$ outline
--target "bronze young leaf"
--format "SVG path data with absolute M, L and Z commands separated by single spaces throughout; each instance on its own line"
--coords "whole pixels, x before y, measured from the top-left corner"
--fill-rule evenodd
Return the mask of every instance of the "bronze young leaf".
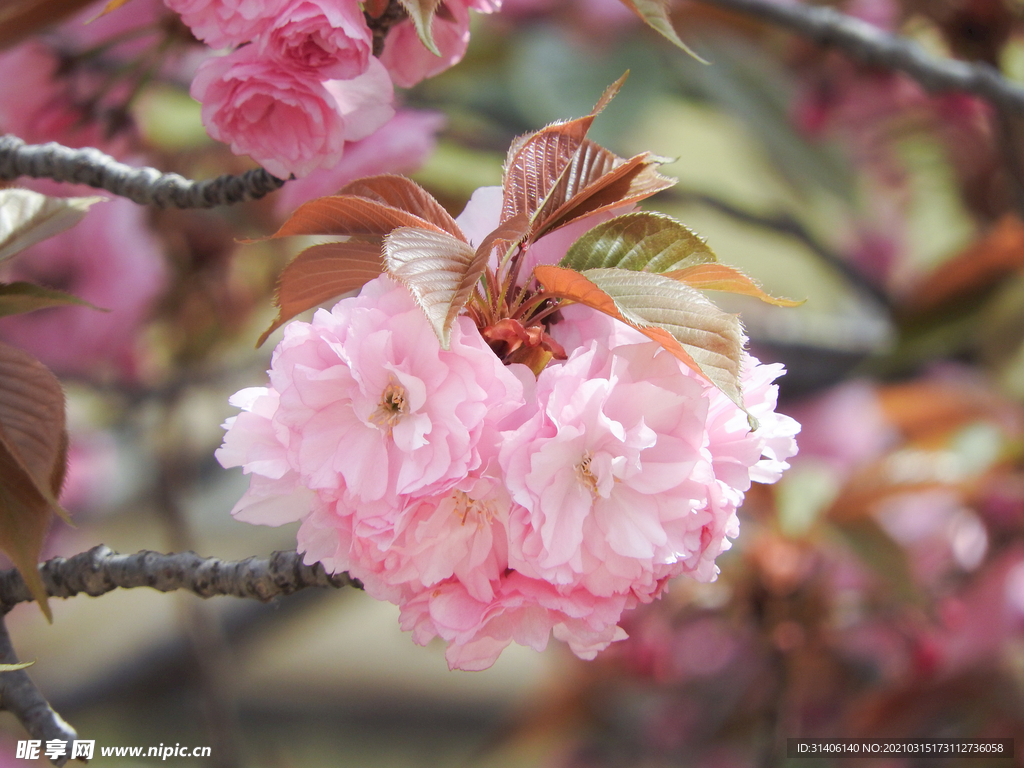
M 773 305 L 783 307 L 791 307 L 800 306 L 804 302 L 770 296 L 751 278 L 742 272 L 730 266 L 714 263 L 695 265 L 664 273 L 665 276 L 702 290 L 713 290 L 751 296 Z
M 339 191 L 338 195 L 352 195 L 376 201 L 388 206 L 409 212 L 431 223 L 461 240 L 467 239 L 452 217 L 437 200 L 419 185 L 406 177 L 392 174 L 385 174 L 376 176 L 362 178 L 349 183 Z
M 305 203 L 296 210 L 271 238 L 299 235 L 334 235 L 341 236 L 364 235 L 385 235 L 399 227 L 415 227 L 443 232 L 442 228 L 412 213 L 381 202 L 354 195 L 339 195 L 319 198 Z
M 504 199 L 501 220 L 508 220 L 523 212 L 534 220 L 542 209 L 551 192 L 559 184 L 580 148 L 594 120 L 619 90 L 626 77 L 626 74 L 607 89 L 590 114 L 584 117 L 557 123 L 515 141 L 510 149 L 505 168 L 503 182 Z
M 257 347 L 262 346 L 271 333 L 299 314 L 345 293 L 358 289 L 381 273 L 383 267 L 380 239 L 353 240 L 314 245 L 299 253 L 285 268 L 279 278 L 274 302 L 279 309 L 277 318 L 258 340 Z
M 0 520 L 0 546 L 16 566 L 47 617 L 51 618 L 45 593 L 36 565 L 53 510 L 66 517 L 57 502 L 66 467 L 67 439 L 65 424 L 63 392 L 58 381 L 49 370 L 30 355 L 0 342 Z
M 637 203 L 675 184 L 675 179 L 661 175 L 656 168 L 664 161 L 647 153 L 625 160 L 586 139 L 564 178 L 564 187 L 561 183 L 547 199 L 538 219 L 537 236 L 589 215 Z

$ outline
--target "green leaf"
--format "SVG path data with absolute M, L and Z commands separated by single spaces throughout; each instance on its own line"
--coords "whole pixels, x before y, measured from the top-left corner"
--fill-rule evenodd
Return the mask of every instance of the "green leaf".
M 24 249 L 71 227 L 83 218 L 91 205 L 107 198 L 99 197 L 55 198 L 24 189 L 2 189 L 0 193 L 0 261 L 7 259 Z
M 685 364 L 720 389 L 740 407 L 744 409 L 740 381 L 740 373 L 744 339 L 742 327 L 737 316 L 722 311 L 698 291 L 661 275 L 620 269 L 590 269 L 583 273 L 560 267 L 540 266 L 535 268 L 534 275 L 547 292 L 557 297 L 584 304 L 625 322 L 659 343 Z
M 887 593 L 902 605 L 921 605 L 924 600 L 920 590 L 916 585 L 906 549 L 895 541 L 881 527 L 875 520 L 865 515 L 855 519 L 832 521 L 835 528 L 841 535 L 845 542 L 859 558 L 888 588 Z
M 477 280 L 486 264 L 488 253 L 473 249 L 470 245 L 444 232 L 408 227 L 402 227 L 392 231 L 384 241 L 385 263 L 388 273 L 407 286 L 426 315 L 443 348 L 449 348 L 451 325 L 470 294 L 465 289 L 466 278 L 475 272 Z M 475 278 L 469 285 L 470 292 L 475 284 Z
M 427 49 L 433 54 L 440 57 L 441 53 L 433 39 L 431 30 L 432 22 L 441 0 L 399 0 L 402 6 L 408 14 L 414 25 L 420 40 Z
M 35 310 L 60 306 L 76 305 L 88 307 L 103 312 L 109 312 L 86 301 L 61 291 L 47 289 L 37 285 L 25 282 L 17 282 L 8 284 L 0 283 L 0 317 L 30 312 Z
M 19 671 L 33 665 L 35 661 L 29 662 L 22 662 L 14 664 L 0 664 L 0 673 L 5 672 Z
M 38 572 L 37 563 L 52 512 L 56 511 L 67 519 L 66 515 L 57 502 L 66 469 L 68 439 L 65 424 L 63 392 L 58 381 L 48 369 L 28 354 L 9 345 L 0 343 L 0 547 L 16 566 L 47 618 L 52 619 L 47 603 L 46 591 Z
M 593 228 L 573 243 L 558 265 L 579 271 L 598 268 L 614 268 L 659 273 L 700 264 L 715 263 L 717 258 L 706 242 L 681 223 L 666 215 L 641 211 L 616 217 Z
M 647 24 L 689 55 L 701 62 L 707 64 L 705 60 L 689 48 L 678 36 L 671 23 L 668 0 L 622 0 L 623 4 L 635 13 Z
M 275 297 L 275 305 L 280 309 L 277 318 L 258 340 L 257 347 L 262 346 L 271 333 L 297 315 L 345 293 L 359 289 L 366 283 L 380 275 L 383 268 L 381 241 L 350 240 L 314 245 L 299 253 L 281 272 Z

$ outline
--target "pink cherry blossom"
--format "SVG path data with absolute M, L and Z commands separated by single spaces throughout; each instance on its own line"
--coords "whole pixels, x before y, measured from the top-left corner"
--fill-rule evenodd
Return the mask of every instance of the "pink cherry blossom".
M 321 79 L 348 79 L 356 77 L 366 71 L 371 53 L 372 35 L 358 3 L 353 0 L 346 2 L 319 0 L 292 0 L 276 18 L 272 27 L 262 33 L 258 41 L 260 53 L 278 60 L 286 69 L 305 72 Z
M 216 49 L 233 47 L 250 41 L 270 30 L 278 17 L 291 0 L 165 0 L 166 5 L 181 16 L 183 21 L 192 31 L 196 37 Z
M 345 122 L 344 137 L 346 141 L 358 141 L 368 137 L 394 117 L 395 111 L 392 105 L 394 97 L 393 86 L 386 70 L 377 58 L 371 58 L 365 72 L 360 76 L 346 80 L 329 80 L 324 83 L 325 88 L 331 93 Z
M 210 58 L 199 68 L 190 92 L 202 105 L 202 120 L 211 137 L 229 144 L 235 154 L 247 154 L 277 176 L 286 178 L 292 174 L 303 176 L 320 167 L 329 167 L 341 159 L 348 133 L 345 113 L 334 95 L 315 77 L 305 72 L 288 70 L 275 63 L 261 59 L 256 46 L 245 46 L 226 56 Z M 373 116 L 374 129 L 392 116 L 389 93 L 380 94 L 381 111 Z M 360 131 L 366 127 L 356 121 Z
M 406 289 L 384 277 L 365 285 L 359 296 L 339 302 L 331 312 L 319 311 L 311 323 L 290 323 L 274 355 L 270 376 L 273 389 L 241 392 L 234 402 L 247 410 L 232 422 L 218 457 L 227 466 L 242 465 L 249 472 L 275 482 L 255 486 L 236 508 L 236 513 L 264 515 L 262 505 L 267 499 L 281 523 L 289 518 L 274 505 L 282 497 L 288 510 L 296 479 L 334 505 L 336 517 L 354 516 L 365 526 L 381 528 L 383 539 L 394 539 L 394 518 L 406 505 L 450 490 L 483 464 L 480 442 L 488 424 L 521 407 L 522 384 L 497 359 L 468 319 L 457 321 L 449 350 L 442 350 L 426 319 Z
M 681 372 L 677 362 L 652 343 L 603 348 L 595 342 L 574 351 L 564 365 L 548 366 L 538 379 L 539 412 L 506 439 L 499 456 L 512 497 L 521 507 L 510 518 L 510 563 L 517 571 L 561 585 L 583 586 L 599 597 L 628 593 L 654 595 L 672 568 L 700 554 L 702 532 L 710 521 L 705 485 L 693 478 L 710 477 L 710 467 L 701 455 L 708 405 L 701 382 Z
M 519 408 L 519 381 L 500 364 L 467 317 L 457 321 L 449 350 L 441 350 L 433 331 L 408 291 L 385 277 L 365 285 L 358 297 L 339 302 L 331 312 L 319 311 L 312 324 L 292 323 L 276 351 L 271 371 L 271 383 L 282 399 L 275 420 L 288 427 L 294 438 L 288 457 L 310 488 L 343 490 L 360 504 L 386 500 L 399 506 L 398 498 L 419 498 L 442 491 L 482 464 L 477 442 L 486 422 Z
M 291 212 L 302 203 L 317 197 L 335 194 L 345 185 L 359 178 L 389 173 L 408 173 L 418 169 L 436 147 L 436 135 L 444 123 L 445 117 L 438 113 L 401 108 L 394 117 L 377 131 L 364 139 L 347 144 L 341 161 L 332 167 L 315 170 L 305 177 L 287 183 L 276 196 L 276 210 L 282 213 Z
M 457 319 L 449 350 L 443 350 L 408 290 L 383 276 L 309 323 L 291 323 L 273 356 L 269 387 L 242 391 L 231 401 L 245 412 L 228 421 L 226 441 L 216 456 L 226 466 L 242 466 L 252 477 L 251 487 L 233 511 L 238 518 L 274 525 L 301 519 L 297 541 L 307 560 L 359 578 L 370 595 L 398 604 L 403 625 L 421 645 L 438 636 L 448 644 L 446 657 L 451 668 L 486 669 L 512 641 L 542 650 L 553 636 L 585 659 L 627 635 L 619 625 L 623 612 L 660 597 L 670 578 L 684 574 L 706 581 L 716 578 L 715 559 L 738 533 L 737 509 L 752 481 L 775 482 L 795 451 L 796 421 L 775 412 L 779 366 L 764 366 L 745 356 L 742 375 L 747 413 L 637 330 L 583 306 L 565 307 L 551 332 L 570 352 L 566 361 L 549 364 L 537 377 L 523 365 L 503 366 L 468 316 Z M 463 215 L 470 237 L 480 237 L 491 223 Z M 747 412 L 760 422 L 752 433 Z
M 703 486 L 710 518 L 706 517 L 698 553 L 685 561 L 685 570 L 698 580 L 712 580 L 717 572 L 714 562 L 715 557 L 730 546 L 729 540 L 738 534 L 738 520 L 735 513 L 752 481 L 774 484 L 788 466 L 787 460 L 798 452 L 795 437 L 800 430 L 799 422 L 775 411 L 778 389 L 772 382 L 784 372 L 781 365 L 762 365 L 754 358 L 744 354 L 741 372 L 741 383 L 746 410 L 758 420 L 758 429 L 751 432 L 748 417 L 724 393 L 700 380 L 694 373 L 673 358 L 675 369 L 666 380 L 657 378 L 653 366 L 645 376 L 647 381 L 670 382 L 673 376 L 682 376 L 699 382 L 707 403 L 701 459 L 691 478 Z M 602 314 L 577 305 L 562 309 L 562 321 L 553 327 L 552 334 L 566 349 L 596 348 L 609 350 L 608 354 L 618 354 L 618 350 L 651 349 L 661 359 L 670 357 L 637 331 Z
M 57 373 L 93 376 L 134 376 L 138 357 L 138 332 L 168 277 L 159 243 L 147 225 L 147 211 L 124 198 L 95 204 L 80 223 L 71 229 L 28 248 L 4 266 L 4 282 L 23 280 L 66 291 L 109 312 L 80 306 L 58 307 L 0 319 L 0 338 L 28 350 Z M 32 187 L 48 194 L 88 194 L 91 190 L 33 181 Z
M 302 486 L 297 472 L 292 469 L 287 458 L 289 431 L 273 422 L 279 403 L 279 395 L 274 391 L 264 387 L 244 389 L 236 393 L 228 402 L 244 411 L 226 420 L 224 426 L 227 431 L 222 447 L 216 452 L 216 458 L 225 467 L 241 466 L 246 474 L 251 474 L 250 487 L 231 511 L 237 519 L 256 524 L 276 526 L 300 520 L 308 513 L 315 497 L 314 492 Z
M 500 3 L 486 0 L 453 0 L 444 4 L 447 13 L 435 15 L 431 29 L 434 41 L 440 52 L 440 56 L 433 54 L 423 45 L 411 20 L 405 20 L 394 27 L 388 34 L 380 60 L 384 63 L 395 84 L 404 88 L 410 88 L 424 79 L 437 75 L 460 61 L 464 55 L 469 41 L 469 9 L 491 14 L 500 8 Z
M 568 644 L 575 654 L 582 658 L 591 659 L 612 642 L 625 639 L 626 633 L 616 624 L 623 610 L 636 606 L 636 599 L 628 594 L 601 600 L 585 589 L 568 590 L 512 571 L 502 578 L 499 590 L 494 599 L 485 601 L 476 600 L 460 582 L 450 581 L 433 590 L 426 590 L 402 605 L 401 627 L 412 632 L 415 642 L 424 645 L 436 636 L 448 642 L 446 658 L 451 669 L 480 670 L 490 667 L 511 642 L 543 651 L 552 636 Z
M 492 600 L 508 565 L 506 527 L 510 500 L 499 476 L 488 472 L 474 472 L 449 491 L 413 502 L 395 520 L 393 538 L 385 539 L 354 529 L 356 534 L 348 538 L 342 532 L 338 541 L 345 546 L 350 571 L 359 574 L 368 592 L 377 597 L 391 600 L 401 605 L 445 583 L 457 581 L 475 600 L 485 602 Z M 366 516 L 358 522 L 365 524 Z

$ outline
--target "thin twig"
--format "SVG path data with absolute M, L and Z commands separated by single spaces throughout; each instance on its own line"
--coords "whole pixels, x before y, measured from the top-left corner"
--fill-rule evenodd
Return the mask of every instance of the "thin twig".
M 825 6 L 813 6 L 789 0 L 697 0 L 783 27 L 820 45 L 836 47 L 853 58 L 869 65 L 901 71 L 910 76 L 930 92 L 960 91 L 984 98 L 995 108 L 994 120 L 1000 151 L 1004 157 L 1010 195 L 1017 211 L 1024 214 L 1024 160 L 1017 145 L 1019 119 L 1024 113 L 1024 87 L 1005 79 L 996 68 L 985 62 L 971 62 L 933 56 L 917 43 L 907 38 L 886 32 L 868 23 Z
M 66 742 L 65 754 L 51 761 L 59 767 L 67 763 L 72 741 L 79 739 L 76 731 L 55 712 L 24 670 L 0 673 L 0 706 L 13 714 L 21 723 L 33 740 L 43 741 L 58 740 Z M 18 660 L 4 622 L 0 615 L 0 663 L 17 664 Z
M 165 554 L 148 551 L 127 555 L 114 552 L 103 544 L 71 558 L 54 558 L 41 565 L 39 570 L 48 595 L 64 599 L 80 594 L 99 596 L 119 588 L 149 587 L 163 592 L 187 590 L 201 597 L 232 596 L 268 601 L 278 596 L 288 595 L 308 587 L 361 587 L 360 583 L 345 573 L 328 574 L 320 564 L 306 566 L 297 552 L 275 552 L 268 558 L 251 557 L 240 561 L 226 561 L 215 558 L 204 558 L 192 552 Z M 14 569 L 0 572 L 0 608 L 6 611 L 18 603 L 32 601 L 32 597 L 18 572 Z
M 22 176 L 83 184 L 108 191 L 143 205 L 185 208 L 207 208 L 257 199 L 281 187 L 285 182 L 260 168 L 238 175 L 224 175 L 212 180 L 194 181 L 173 173 L 163 173 L 151 167 L 136 168 L 120 162 L 94 148 L 72 149 L 53 142 L 40 145 L 30 145 L 10 134 L 0 136 L 0 180 L 12 180 Z
M 1024 159 L 1020 146 L 1022 121 L 1018 116 L 1010 114 L 1005 110 L 998 109 L 995 116 L 996 122 L 997 146 L 1003 160 L 1010 197 L 1017 213 L 1018 217 L 1024 218 Z
M 821 242 L 791 215 L 785 213 L 759 214 L 740 208 L 725 200 L 708 194 L 684 189 L 674 188 L 662 193 L 667 198 L 709 207 L 737 221 L 774 232 L 795 239 L 833 269 L 840 273 L 853 286 L 874 299 L 883 307 L 892 310 L 892 303 L 886 292 L 854 267 L 838 253 Z
M 219 618 L 208 605 L 195 600 L 187 599 L 178 601 L 180 619 L 192 658 L 190 666 L 201 698 L 203 727 L 212 748 L 214 768 L 239 768 L 243 765 L 237 695 L 232 655 L 224 637 Z M 156 508 L 166 527 L 171 548 L 180 551 L 194 548 L 194 535 L 181 504 L 182 489 L 194 486 L 195 463 L 186 459 L 181 449 L 182 441 L 175 427 L 178 409 L 183 407 L 180 393 L 164 402 L 162 434 L 166 437 L 159 452 Z
M 998 107 L 1013 113 L 1024 114 L 1024 88 L 1009 81 L 990 65 L 933 56 L 917 43 L 907 38 L 886 32 L 870 24 L 825 6 L 816 6 L 785 0 L 697 0 L 705 4 L 735 12 L 785 28 L 823 46 L 833 46 L 865 64 L 901 71 L 912 77 L 930 92 L 961 91 L 983 97 Z

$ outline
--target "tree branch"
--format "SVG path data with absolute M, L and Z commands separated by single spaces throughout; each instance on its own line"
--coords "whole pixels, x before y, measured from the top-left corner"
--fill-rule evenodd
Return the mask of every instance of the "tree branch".
M 24 670 L 0 673 L 0 705 L 15 716 L 33 739 L 45 742 L 49 740 L 59 740 L 67 742 L 65 755 L 52 761 L 59 767 L 67 762 L 71 747 L 71 742 L 79 738 L 76 731 L 55 712 Z M 2 617 L 0 615 L 0 663 L 17 664 L 18 660 Z
M 814 237 L 796 218 L 784 212 L 767 214 L 760 214 L 743 209 L 721 198 L 697 191 L 676 187 L 661 193 L 667 197 L 685 203 L 693 203 L 705 206 L 742 223 L 761 228 L 792 238 L 804 245 L 807 249 L 831 268 L 838 272 L 856 289 L 875 300 L 883 308 L 892 311 L 892 302 L 883 287 L 874 283 L 839 254 Z
M 10 134 L 0 136 L 0 180 L 11 180 L 24 176 L 89 185 L 129 199 L 139 204 L 183 208 L 208 208 L 261 198 L 286 183 L 260 167 L 237 176 L 224 175 L 215 179 L 196 182 L 173 173 L 163 173 L 151 167 L 136 168 L 119 162 L 94 148 L 72 149 L 53 142 L 40 145 L 29 145 Z
M 1024 114 L 1024 88 L 1007 80 L 994 68 L 989 65 L 933 56 L 914 41 L 884 31 L 865 22 L 824 6 L 814 6 L 786 0 L 697 0 L 705 4 L 735 12 L 785 28 L 822 46 L 833 46 L 865 64 L 898 70 L 908 74 L 930 92 L 961 91 L 983 97 L 999 108 L 1013 113 Z
M 361 583 L 344 573 L 328 575 L 321 564 L 306 566 L 297 552 L 275 552 L 268 558 L 251 557 L 240 561 L 225 561 L 215 558 L 204 558 L 192 552 L 167 554 L 145 551 L 129 555 L 119 554 L 102 545 L 70 558 L 54 558 L 41 565 L 39 571 L 49 596 L 67 599 L 81 593 L 96 597 L 119 588 L 149 587 L 164 592 L 186 590 L 204 598 L 215 596 L 233 596 L 268 601 L 278 596 L 291 594 L 307 587 L 361 587 Z M 29 602 L 33 599 L 20 575 L 14 569 L 0 572 L 0 607 L 5 612 L 18 603 Z

